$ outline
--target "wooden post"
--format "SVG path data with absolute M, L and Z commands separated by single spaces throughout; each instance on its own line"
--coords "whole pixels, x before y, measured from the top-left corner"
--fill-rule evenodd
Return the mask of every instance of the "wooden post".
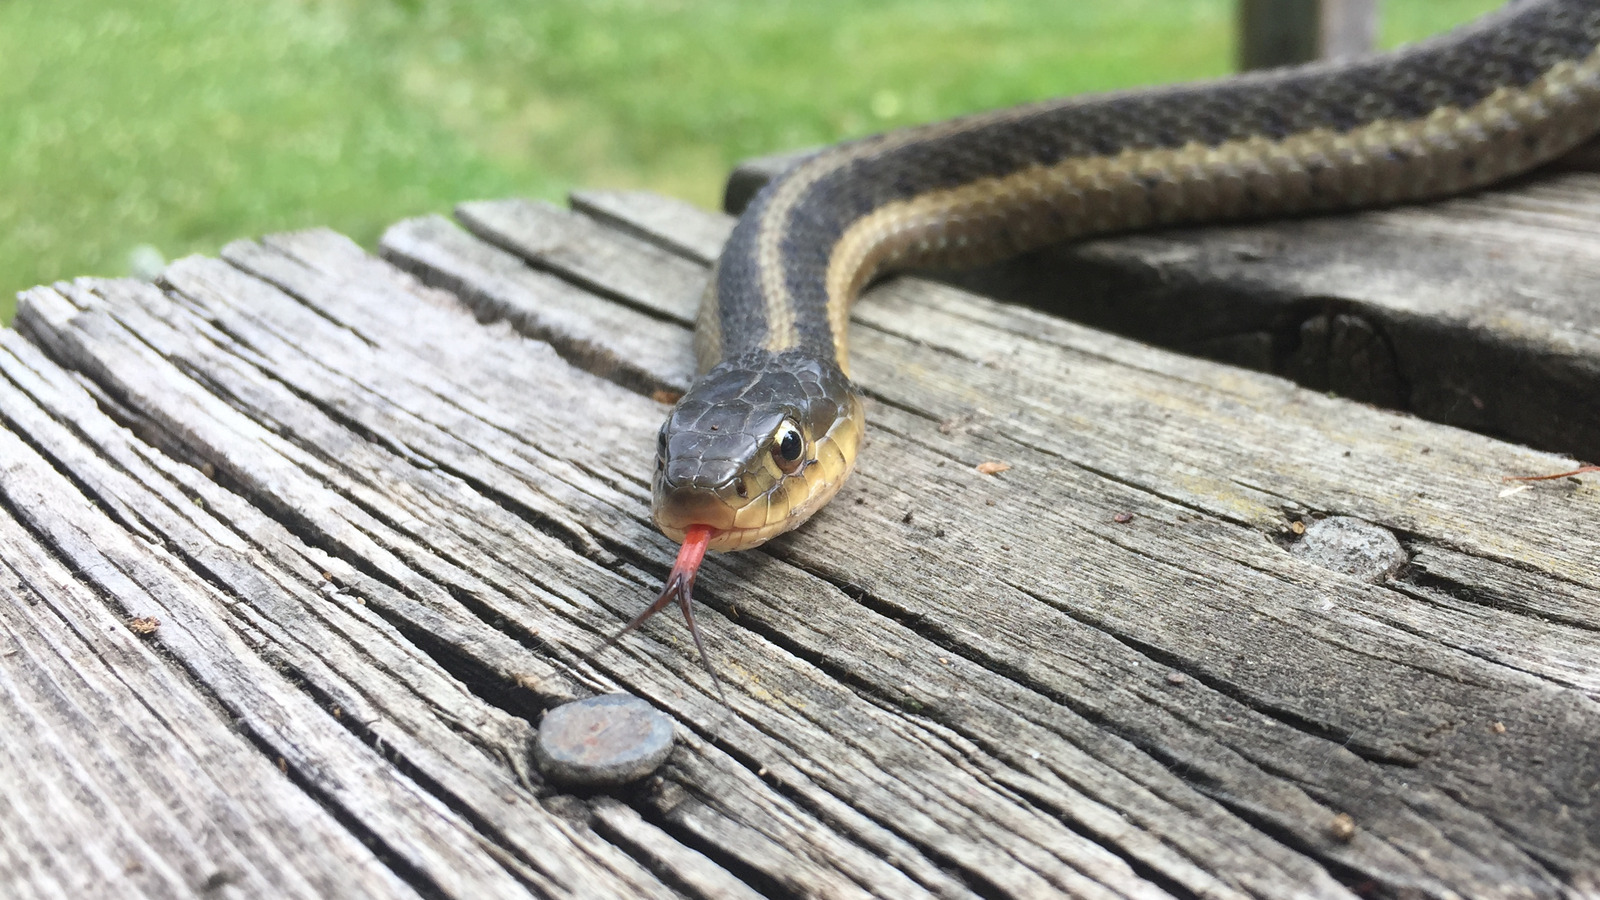
M 1378 21 L 1378 0 L 1322 0 L 1320 20 L 1320 57 L 1324 59 L 1336 59 L 1362 55 L 1373 50 L 1376 42 Z
M 1377 0 L 1239 0 L 1238 64 L 1241 69 L 1256 69 L 1297 64 L 1313 60 L 1349 57 L 1370 51 L 1374 45 L 1377 21 Z

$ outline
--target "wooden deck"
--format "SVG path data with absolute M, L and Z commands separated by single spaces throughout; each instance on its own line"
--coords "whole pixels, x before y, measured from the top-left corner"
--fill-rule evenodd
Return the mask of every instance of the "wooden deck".
M 991 287 L 1037 290 L 1042 267 L 1075 316 L 1297 378 L 1311 387 L 908 277 L 884 283 L 858 305 L 855 373 L 871 397 L 871 438 L 851 485 L 813 524 L 759 552 L 712 558 L 697 586 L 701 623 L 732 702 L 723 708 L 679 621 L 666 615 L 594 659 L 586 654 L 653 595 L 676 550 L 649 526 L 647 474 L 665 399 L 689 382 L 691 312 L 730 219 L 647 194 L 580 193 L 571 211 L 517 200 L 480 203 L 392 227 L 377 259 L 326 230 L 276 236 L 172 264 L 159 285 L 92 279 L 30 290 L 0 345 L 0 723 L 0 893 L 8 897 L 1261 897 L 1571 897 L 1600 895 L 1600 477 L 1511 485 L 1502 476 L 1560 472 L 1600 453 L 1600 174 L 1572 170 L 1427 209 L 1096 242 L 983 275 Z M 566 700 L 617 689 L 645 697 L 678 721 L 679 747 L 656 776 L 613 792 L 564 793 L 543 783 L 528 754 L 540 713 Z

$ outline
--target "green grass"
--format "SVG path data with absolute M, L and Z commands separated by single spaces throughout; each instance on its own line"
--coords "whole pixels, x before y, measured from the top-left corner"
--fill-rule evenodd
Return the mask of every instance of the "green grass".
M 866 4 L 853 0 L 263 0 L 238 4 L 191 0 L 112 4 L 97 0 L 10 0 L 0 3 L 0 315 L 9 322 L 12 293 L 33 284 L 84 274 L 123 274 L 135 247 L 151 244 L 167 257 L 215 251 L 228 240 L 289 228 L 327 224 L 369 244 L 394 220 L 477 198 L 519 194 L 556 199 L 573 186 L 645 187 L 713 205 L 728 166 L 744 157 L 1057 94 L 1217 75 L 1230 67 L 1230 0 L 1123 0 L 1115 4 L 1028 0 L 903 0 Z M 1388 0 L 1386 44 L 1429 34 L 1497 5 L 1494 0 Z

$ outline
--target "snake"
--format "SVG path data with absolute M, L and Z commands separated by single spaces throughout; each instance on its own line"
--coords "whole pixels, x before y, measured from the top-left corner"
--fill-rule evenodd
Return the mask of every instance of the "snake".
M 984 265 L 1064 241 L 1162 226 L 1260 219 L 1419 202 L 1484 188 L 1552 160 L 1600 132 L 1600 0 L 1522 0 L 1442 35 L 1386 54 L 1237 75 L 1210 81 L 1052 100 L 902 129 L 833 146 L 803 158 L 764 186 L 739 216 L 711 273 L 694 329 L 698 374 L 658 431 L 651 512 L 659 531 L 682 546 L 657 601 L 606 642 L 607 647 L 674 601 L 681 607 L 702 662 L 722 692 L 691 610 L 693 582 L 707 551 L 748 550 L 801 525 L 836 495 L 853 470 L 865 433 L 865 395 L 849 376 L 847 344 L 850 305 L 868 284 L 889 272 Z

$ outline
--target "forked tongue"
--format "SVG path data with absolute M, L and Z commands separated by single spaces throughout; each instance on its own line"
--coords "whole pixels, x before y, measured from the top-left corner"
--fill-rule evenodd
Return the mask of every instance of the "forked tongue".
M 719 678 L 706 651 L 693 614 L 692 601 L 692 590 L 696 576 L 705 556 L 713 530 L 710 526 L 694 525 L 686 530 L 684 540 L 664 588 L 655 601 L 619 631 L 604 642 L 597 650 L 603 650 L 637 628 L 672 602 L 677 602 L 689 627 L 695 645 L 724 705 L 728 703 Z

